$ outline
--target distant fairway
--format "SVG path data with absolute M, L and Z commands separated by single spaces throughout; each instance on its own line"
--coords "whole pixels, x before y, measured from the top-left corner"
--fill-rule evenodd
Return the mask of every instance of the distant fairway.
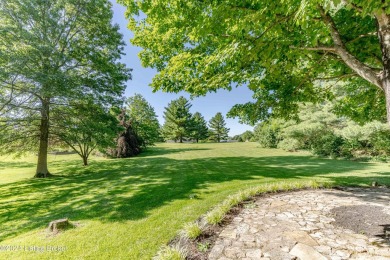
M 159 144 L 138 157 L 126 159 L 114 159 L 92 158 L 88 167 L 83 167 L 81 159 L 76 155 L 64 155 L 50 156 L 49 169 L 57 177 L 46 179 L 31 179 L 35 172 L 35 156 L 15 161 L 8 157 L 0 157 L 0 246 L 26 246 L 15 251 L 0 250 L 0 259 L 28 259 L 32 258 L 47 259 L 150 259 L 161 245 L 173 238 L 184 223 L 195 220 L 230 194 L 247 187 L 284 180 L 299 181 L 306 181 L 310 179 L 340 184 L 359 185 L 367 185 L 375 180 L 381 184 L 389 184 L 390 167 L 386 163 L 369 163 L 315 158 L 307 153 L 289 153 L 274 149 L 260 149 L 256 143 L 221 143 L 219 144 Z M 78 222 L 79 227 L 67 231 L 56 236 L 47 236 L 45 229 L 49 221 L 67 217 L 73 222 Z M 65 247 L 65 251 L 50 252 L 45 249 L 47 245 Z M 45 247 L 42 251 L 25 249 L 32 246 Z

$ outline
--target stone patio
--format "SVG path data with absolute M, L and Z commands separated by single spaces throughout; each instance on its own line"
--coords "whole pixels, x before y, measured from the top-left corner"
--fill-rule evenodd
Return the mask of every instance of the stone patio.
M 209 259 L 300 259 L 305 260 L 330 259 L 334 260 L 343 259 L 390 259 L 390 244 L 385 230 L 383 237 L 368 235 L 362 230 L 358 233 L 335 224 L 335 216 L 331 209 L 348 206 L 366 205 L 380 207 L 382 216 L 389 216 L 389 222 L 383 224 L 390 225 L 390 191 L 386 188 L 373 188 L 369 189 L 357 188 L 349 188 L 342 190 L 307 190 L 277 194 L 260 197 L 252 204 L 247 204 L 240 214 L 234 218 L 232 222 L 223 229 L 209 255 Z

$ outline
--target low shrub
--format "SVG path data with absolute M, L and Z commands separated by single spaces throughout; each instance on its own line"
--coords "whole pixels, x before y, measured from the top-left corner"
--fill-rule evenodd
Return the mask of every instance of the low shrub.
M 300 145 L 299 141 L 293 138 L 286 138 L 279 142 L 277 147 L 286 151 L 294 152 L 300 149 Z
M 280 120 L 272 120 L 270 121 L 266 121 L 259 124 L 255 127 L 254 132 L 254 139 L 256 139 L 259 143 L 261 147 L 266 148 L 276 148 L 281 138 L 280 133 L 281 125 Z
M 389 156 L 390 154 L 390 130 L 378 130 L 370 135 L 370 140 L 372 144 L 373 154 L 375 156 Z
M 183 235 L 188 238 L 190 239 L 194 239 L 201 235 L 202 234 L 202 230 L 198 223 L 194 222 L 196 223 L 188 223 L 184 226 L 183 231 Z
M 342 148 L 344 143 L 344 139 L 340 136 L 338 136 L 331 131 L 326 131 L 328 132 L 323 133 L 320 135 L 316 136 L 316 138 L 312 140 L 311 147 L 312 152 L 316 155 L 323 156 L 339 157 L 343 154 L 342 152 Z

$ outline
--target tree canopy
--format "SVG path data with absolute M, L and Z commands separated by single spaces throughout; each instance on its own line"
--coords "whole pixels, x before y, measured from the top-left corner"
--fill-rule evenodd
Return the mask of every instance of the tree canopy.
M 146 100 L 143 96 L 139 94 L 135 94 L 134 96 L 128 98 L 126 102 L 127 105 L 126 112 L 132 124 L 133 129 L 136 135 L 140 139 L 139 143 L 144 147 L 152 145 L 159 140 L 160 134 L 160 126 L 154 109 Z
M 339 112 L 361 120 L 383 119 L 386 114 L 386 102 L 388 122 L 390 118 L 390 6 L 387 1 L 345 0 L 290 0 L 278 1 L 270 0 L 230 1 L 161 0 L 153 2 L 142 0 L 120 0 L 127 8 L 130 29 L 135 35 L 131 42 L 143 48 L 140 57 L 144 66 L 156 68 L 159 72 L 152 81 L 153 89 L 175 92 L 184 90 L 195 95 L 201 95 L 220 88 L 229 89 L 235 86 L 246 86 L 252 90 L 256 101 L 234 106 L 228 115 L 240 117 L 243 122 L 252 123 L 273 116 L 291 117 L 298 112 L 298 102 L 312 102 L 339 97 Z
M 83 160 L 84 166 L 88 165 L 88 159 L 91 153 L 97 149 L 98 149 L 104 152 L 106 149 L 115 145 L 114 141 L 118 133 L 121 129 L 115 116 L 101 106 L 94 104 L 92 100 L 83 100 L 76 103 L 72 103 L 70 107 L 62 107 L 61 111 L 55 111 L 58 112 L 55 117 L 56 121 L 52 123 L 51 131 L 53 136 L 52 140 L 56 141 L 57 137 L 59 143 L 64 143 L 76 152 Z
M 49 141 L 55 129 L 51 126 L 61 118 L 53 118 L 64 108 L 71 108 L 73 104 L 80 100 L 91 99 L 96 104 L 106 109 L 113 105 L 119 105 L 125 88 L 125 83 L 130 77 L 130 71 L 119 60 L 122 54 L 124 44 L 117 25 L 113 25 L 111 20 L 112 16 L 111 5 L 108 0 L 81 1 L 75 0 L 8 0 L 0 2 L 0 116 L 2 121 L 0 135 L 0 144 L 2 152 L 19 151 L 27 144 L 38 149 L 38 161 L 36 173 L 36 177 L 46 177 L 49 173 L 47 165 L 47 153 Z

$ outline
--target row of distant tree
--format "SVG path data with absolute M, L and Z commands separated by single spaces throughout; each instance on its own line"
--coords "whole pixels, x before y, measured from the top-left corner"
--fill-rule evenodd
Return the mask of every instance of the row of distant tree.
M 219 112 L 207 122 L 200 112 L 196 112 L 192 114 L 190 110 L 192 106 L 187 99 L 183 97 L 173 100 L 165 107 L 164 116 L 164 124 L 160 127 L 154 108 L 139 93 L 127 99 L 125 111 L 134 133 L 137 137 L 139 143 L 144 147 L 150 146 L 159 141 L 172 141 L 176 142 L 191 141 L 197 142 L 205 140 L 219 142 L 228 138 L 229 128 L 226 127 L 226 123 L 223 115 Z
M 84 165 L 88 165 L 88 158 L 92 151 L 97 148 L 113 157 L 130 157 L 138 154 L 143 149 L 159 141 L 173 141 L 182 143 L 184 140 L 197 142 L 205 140 L 219 142 L 227 139 L 229 130 L 222 114 L 218 113 L 207 123 L 203 116 L 198 112 L 193 114 L 190 112 L 191 104 L 186 98 L 182 97 L 172 101 L 168 105 L 165 109 L 164 116 L 165 121 L 162 127 L 160 125 L 153 107 L 141 94 L 136 94 L 125 101 L 125 107 L 121 109 L 113 109 L 108 113 L 98 109 L 98 107 L 84 108 L 83 117 L 74 115 L 78 122 L 69 123 L 69 125 L 63 128 L 66 132 L 61 137 L 58 143 L 72 148 L 75 151 L 83 158 Z
M 171 101 L 165 109 L 164 114 L 165 123 L 163 125 L 161 129 L 161 133 L 164 140 L 171 140 L 182 143 L 185 140 L 193 140 L 197 142 L 201 140 L 213 140 L 211 141 L 219 142 L 228 138 L 229 128 L 226 127 L 226 123 L 223 115 L 219 112 L 207 123 L 203 116 L 198 112 L 192 113 L 190 112 L 191 104 L 185 97 L 181 97 L 172 101 Z
M 252 142 L 257 141 L 257 138 L 255 137 L 253 132 L 249 130 L 248 130 L 243 133 L 238 135 L 233 136 L 232 139 L 233 140 L 240 142 Z

